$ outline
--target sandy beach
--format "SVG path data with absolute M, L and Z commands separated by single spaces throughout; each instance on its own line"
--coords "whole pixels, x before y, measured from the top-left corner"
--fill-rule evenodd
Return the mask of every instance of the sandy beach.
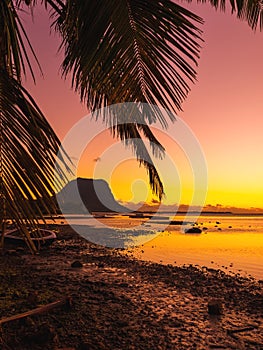
M 90 243 L 78 236 L 69 226 L 52 226 L 57 232 L 58 239 L 50 246 L 42 249 L 39 255 L 31 256 L 26 248 L 6 247 L 5 254 L 0 257 L 1 272 L 0 301 L 1 319 L 28 311 L 38 307 L 61 300 L 67 296 L 71 301 L 70 307 L 58 307 L 45 313 L 1 324 L 0 348 L 4 350 L 51 349 L 77 350 L 92 349 L 241 349 L 263 349 L 263 281 L 235 275 L 229 275 L 220 270 L 190 265 L 181 267 L 144 262 L 127 255 L 122 251 L 107 248 Z

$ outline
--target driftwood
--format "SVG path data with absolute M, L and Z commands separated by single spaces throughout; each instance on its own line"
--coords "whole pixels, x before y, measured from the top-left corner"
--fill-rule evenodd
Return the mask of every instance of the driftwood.
M 230 329 L 227 330 L 227 334 L 232 335 L 230 336 L 234 336 L 237 333 L 243 333 L 241 332 L 251 331 L 255 329 L 256 328 L 258 328 L 258 326 L 254 325 L 255 326 L 250 325 L 252 326 L 247 326 L 242 328 Z
M 0 319 L 0 326 L 5 323 L 13 321 L 22 319 L 27 317 L 30 316 L 36 315 L 48 312 L 53 309 L 58 307 L 65 306 L 71 306 L 72 301 L 70 297 L 67 297 L 60 300 L 42 306 L 26 312 L 12 316 Z

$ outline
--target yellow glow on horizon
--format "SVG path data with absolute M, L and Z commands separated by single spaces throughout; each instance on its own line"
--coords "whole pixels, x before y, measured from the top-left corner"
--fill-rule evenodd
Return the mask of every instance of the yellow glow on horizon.
M 132 155 L 132 152 L 123 146 L 121 148 L 113 149 L 118 140 L 112 138 L 111 134 L 107 130 L 94 138 L 88 145 L 80 160 L 78 168 L 77 176 L 91 178 L 104 178 L 109 184 L 116 199 L 125 202 L 131 201 L 135 203 L 142 202 L 151 203 L 152 199 L 157 199 L 153 194 L 148 183 L 148 176 L 144 167 L 139 165 Z M 213 166 L 208 168 L 208 179 L 209 179 L 206 203 L 215 206 L 219 204 L 226 207 L 231 206 L 243 208 L 248 208 L 252 207 L 259 208 L 263 207 L 262 199 L 263 187 L 259 171 L 253 175 L 255 180 L 251 181 L 253 170 L 251 167 L 244 167 L 242 159 L 237 159 L 233 160 L 233 165 L 227 161 L 224 168 L 216 166 L 223 161 L 219 157 L 225 156 L 220 154 L 217 158 L 216 156 L 208 163 Z M 155 164 L 158 169 L 164 185 L 166 196 L 163 200 L 163 203 L 168 205 L 179 204 L 189 204 L 192 199 L 194 189 L 191 168 L 188 161 L 185 156 L 183 150 L 172 140 L 164 136 L 160 131 L 154 132 L 164 146 L 168 155 L 164 160 L 155 159 Z M 124 160 L 112 168 L 115 159 L 119 152 L 123 152 Z M 239 172 L 240 176 L 236 178 L 236 171 L 237 167 L 241 168 Z M 104 151 L 109 149 L 109 155 Z M 258 167 L 263 167 L 259 163 Z

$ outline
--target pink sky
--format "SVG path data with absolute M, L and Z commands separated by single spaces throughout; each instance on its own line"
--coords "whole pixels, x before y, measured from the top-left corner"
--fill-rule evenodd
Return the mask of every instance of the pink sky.
M 262 93 L 263 71 L 262 67 L 263 57 L 263 33 L 255 33 L 243 22 L 236 20 L 233 16 L 217 12 L 208 5 L 187 5 L 196 13 L 203 17 L 205 21 L 203 28 L 205 41 L 201 54 L 198 70 L 198 82 L 193 86 L 188 98 L 183 107 L 184 111 L 178 115 L 193 129 L 203 149 L 207 161 L 209 177 L 207 203 L 214 205 L 219 204 L 244 207 L 263 207 L 263 163 L 262 158 L 263 140 L 262 136 L 263 126 L 263 102 Z M 70 128 L 88 112 L 80 103 L 78 96 L 70 90 L 70 83 L 60 78 L 60 72 L 61 54 L 57 54 L 59 43 L 58 37 L 50 36 L 48 16 L 43 9 L 35 9 L 35 23 L 25 25 L 29 30 L 30 38 L 41 63 L 44 73 L 44 79 L 37 73 L 37 86 L 33 86 L 29 76 L 26 85 L 40 106 L 59 137 L 63 138 Z M 142 199 L 139 195 L 133 198 L 138 201 Z M 172 154 L 173 149 L 166 150 Z

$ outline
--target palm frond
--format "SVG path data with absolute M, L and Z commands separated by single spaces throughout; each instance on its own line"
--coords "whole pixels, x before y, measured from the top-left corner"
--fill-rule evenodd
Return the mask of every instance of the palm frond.
M 2 0 L 0 3 L 0 31 L 1 35 L 0 46 L 0 68 L 5 68 L 11 76 L 15 77 L 19 81 L 21 81 L 21 75 L 26 73 L 26 66 L 27 66 L 32 76 L 33 80 L 35 80 L 33 69 L 31 64 L 29 55 L 27 47 L 37 63 L 40 70 L 41 71 L 40 65 L 33 49 L 30 43 L 29 39 L 22 23 L 16 10 L 20 8 L 15 6 L 13 0 Z
M 263 27 L 263 0 L 228 0 L 230 1 L 222 0 L 197 0 L 197 2 L 204 3 L 210 3 L 214 8 L 219 9 L 225 12 L 228 4 L 232 12 L 232 13 L 236 13 L 237 17 L 238 18 L 247 22 L 250 27 L 255 30 L 259 27 L 261 31 Z M 188 2 L 192 2 L 192 0 L 188 0 Z
M 72 87 L 80 93 L 81 100 L 86 102 L 89 109 L 93 111 L 105 106 L 126 102 L 146 103 L 161 106 L 166 109 L 174 111 L 179 109 L 190 88 L 189 83 L 194 81 L 196 73 L 194 67 L 199 56 L 200 31 L 195 25 L 202 23 L 201 19 L 182 7 L 169 0 L 153 1 L 149 0 L 107 1 L 95 1 L 67 0 L 61 14 L 57 17 L 56 24 L 63 38 L 62 46 L 65 50 L 65 58 L 62 65 L 63 72 L 65 76 L 72 72 Z M 144 136 L 149 139 L 155 155 L 162 155 L 164 150 L 150 130 L 149 125 L 158 120 L 166 128 L 167 122 L 158 108 L 153 107 L 151 112 L 142 111 L 140 122 L 133 119 L 126 120 L 126 124 L 118 125 L 119 120 L 115 120 L 115 128 L 119 137 L 123 140 L 130 138 L 128 143 L 132 145 L 140 162 L 145 165 L 150 177 L 150 181 L 153 191 L 163 195 L 163 187 L 154 165 L 149 159 L 144 161 L 143 146 L 139 147 L 132 138 L 136 133 L 136 137 L 141 138 L 140 130 Z
M 65 1 L 59 0 L 16 0 L 16 6 L 19 8 L 23 6 L 24 4 L 32 9 L 39 3 L 44 4 L 45 8 L 47 9 L 49 5 L 52 10 L 55 11 L 56 14 L 62 14 L 62 10 L 65 6 Z
M 60 143 L 57 137 L 32 98 L 26 90 L 5 70 L 1 68 L 0 73 L 0 198 L 1 202 L 0 223 L 3 228 L 8 220 L 12 220 L 24 235 L 32 250 L 34 245 L 30 239 L 28 228 L 34 231 L 38 229 L 37 220 L 39 216 L 43 218 L 43 207 L 49 215 L 56 210 L 53 201 L 51 197 L 54 193 L 54 183 L 52 182 L 53 178 L 57 187 L 62 187 L 66 182 L 66 175 L 59 169 L 54 175 L 54 166 Z
M 149 127 L 144 128 L 144 125 L 138 125 L 134 123 L 119 124 L 114 126 L 111 129 L 114 136 L 122 140 L 126 146 L 132 147 L 140 165 L 142 165 L 146 168 L 153 193 L 159 197 L 159 200 L 161 200 L 164 194 L 164 190 L 163 185 L 157 170 L 153 162 L 140 134 L 140 129 L 143 130 L 144 136 L 145 134 L 149 140 L 152 136 L 155 140 L 151 142 L 156 147 L 155 139 Z M 160 144 L 160 150 L 164 152 L 164 150 Z M 150 133 L 148 136 L 148 132 Z
M 150 118 L 154 118 L 158 113 L 163 114 L 157 106 L 148 106 L 147 104 L 139 103 L 125 103 L 123 104 L 116 104 L 93 112 L 91 116 L 97 120 L 100 118 L 109 128 L 113 136 L 121 140 L 124 144 L 132 149 L 138 160 L 140 165 L 142 165 L 146 168 L 149 178 L 149 182 L 151 186 L 153 193 L 161 199 L 164 194 L 164 189 L 160 178 L 145 144 L 143 138 L 149 140 L 150 149 L 154 156 L 162 159 L 165 155 L 165 150 L 164 148 L 157 139 L 148 125 L 147 125 L 144 120 L 146 114 Z M 151 117 L 153 113 L 153 109 L 157 112 Z
M 67 0 L 64 14 L 58 17 L 57 24 L 63 38 L 63 45 L 65 49 L 65 58 L 63 62 L 63 74 L 73 73 L 72 84 L 75 89 L 80 92 L 82 100 L 86 101 L 89 109 L 93 111 L 104 106 L 122 102 L 143 102 L 161 106 L 167 109 L 177 110 L 181 108 L 181 104 L 189 90 L 189 82 L 194 80 L 196 73 L 194 69 L 199 55 L 200 31 L 194 23 L 201 24 L 201 19 L 182 7 L 169 0 L 155 1 L 148 0 L 108 1 L 95 1 Z

